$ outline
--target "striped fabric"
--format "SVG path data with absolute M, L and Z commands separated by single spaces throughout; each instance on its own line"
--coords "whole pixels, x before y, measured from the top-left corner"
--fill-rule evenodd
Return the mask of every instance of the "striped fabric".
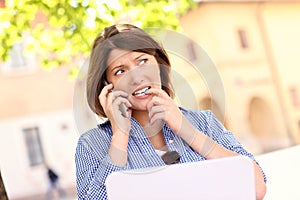
M 115 171 L 161 166 L 165 165 L 162 159 L 156 152 L 139 123 L 133 118 L 131 118 L 131 127 L 128 145 L 128 154 L 127 165 L 122 167 L 113 165 L 108 155 L 108 151 L 110 144 L 112 134 L 112 130 L 109 121 L 107 121 L 97 127 L 85 133 L 80 137 L 77 145 L 75 158 L 76 166 L 77 185 L 78 195 L 78 199 L 107 199 L 105 184 L 106 177 L 111 173 Z M 255 161 L 253 155 L 246 151 L 238 141 L 234 137 L 232 133 L 226 130 L 223 126 L 215 117 L 211 111 L 193 111 L 180 108 L 184 116 L 199 130 L 213 139 L 218 143 L 228 149 L 249 157 Z M 202 156 L 195 151 L 179 137 L 176 135 L 164 124 L 162 129 L 167 146 L 170 151 L 177 151 L 180 155 L 180 163 L 193 162 L 205 160 Z M 264 174 L 265 182 L 266 178 Z

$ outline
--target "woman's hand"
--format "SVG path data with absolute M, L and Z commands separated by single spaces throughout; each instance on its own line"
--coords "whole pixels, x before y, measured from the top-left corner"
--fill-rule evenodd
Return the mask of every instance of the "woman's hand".
M 159 120 L 163 120 L 172 131 L 176 134 L 178 134 L 181 128 L 181 127 L 183 116 L 181 112 L 173 99 L 171 99 L 165 91 L 161 89 L 152 88 L 147 91 L 147 94 L 151 94 L 152 95 L 152 99 L 150 101 L 147 105 L 147 109 L 149 112 L 149 120 L 150 126 L 154 124 Z
M 159 120 L 163 120 L 172 131 L 183 139 L 189 144 L 191 144 L 194 140 L 197 134 L 197 129 L 184 117 L 182 113 L 179 109 L 174 100 L 170 98 L 166 92 L 161 89 L 148 89 L 150 90 L 146 93 L 153 95 L 152 100 L 148 103 L 147 108 L 149 112 L 150 125 L 154 124 L 155 122 Z
M 132 107 L 131 106 L 131 105 L 127 98 L 128 94 L 126 92 L 119 90 L 113 90 L 113 86 L 114 85 L 110 84 L 103 88 L 99 96 L 99 101 L 103 108 L 106 115 L 110 121 L 112 126 L 113 133 L 122 131 L 122 133 L 129 134 L 131 124 L 130 123 L 130 117 L 126 117 L 122 115 L 122 113 L 120 109 L 121 104 L 123 104 L 128 108 Z
M 116 91 L 113 91 L 113 85 L 109 84 L 103 88 L 99 96 L 99 101 L 103 108 L 106 115 L 110 121 L 112 128 L 113 134 L 111 144 L 109 151 L 109 155 L 113 163 L 120 166 L 125 166 L 127 162 L 127 150 L 129 134 L 130 129 L 131 125 L 130 121 L 130 117 L 124 117 L 120 109 L 120 105 L 123 104 L 128 107 L 131 107 L 131 105 L 127 98 L 128 94 L 125 92 L 120 90 Z

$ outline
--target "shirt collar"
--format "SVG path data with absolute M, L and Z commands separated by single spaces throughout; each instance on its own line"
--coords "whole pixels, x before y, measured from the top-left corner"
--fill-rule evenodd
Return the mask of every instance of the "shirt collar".
M 106 126 L 110 125 L 110 122 L 107 118 L 105 121 L 97 125 L 99 127 L 97 128 L 102 128 Z
M 138 121 L 133 118 L 131 118 L 131 121 L 132 127 L 130 131 L 131 135 L 135 137 L 143 138 L 146 137 L 146 136 L 141 126 Z M 167 140 L 173 140 L 175 136 L 171 129 L 164 123 L 163 122 L 162 130 L 164 135 L 166 139 Z M 103 122 L 97 125 L 99 129 L 100 128 L 104 128 L 111 125 L 110 121 L 108 119 Z

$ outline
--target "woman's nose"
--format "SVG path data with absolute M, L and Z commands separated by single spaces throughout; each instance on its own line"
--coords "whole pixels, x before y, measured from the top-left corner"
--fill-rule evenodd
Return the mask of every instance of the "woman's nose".
M 144 74 L 144 70 L 140 70 L 142 69 L 139 67 L 134 67 L 125 75 L 128 76 L 129 84 L 133 85 L 137 85 L 141 84 L 144 80 L 145 76 Z

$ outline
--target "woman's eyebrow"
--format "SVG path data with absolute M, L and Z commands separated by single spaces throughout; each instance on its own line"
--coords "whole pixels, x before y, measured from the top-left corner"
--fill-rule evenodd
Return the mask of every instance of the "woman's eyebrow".
M 144 53 L 140 55 L 133 59 L 136 60 L 137 60 L 141 57 L 147 54 L 145 53 Z
M 112 68 L 110 71 L 114 71 L 115 69 L 120 68 L 124 66 L 123 64 L 119 65 L 118 65 Z M 134 58 L 135 61 L 142 57 L 142 56 L 146 55 L 146 53 L 142 53 L 144 54 L 141 54 Z
M 115 70 L 116 69 L 120 68 L 124 66 L 123 64 L 119 65 L 118 65 L 114 67 L 110 70 L 111 72 Z

